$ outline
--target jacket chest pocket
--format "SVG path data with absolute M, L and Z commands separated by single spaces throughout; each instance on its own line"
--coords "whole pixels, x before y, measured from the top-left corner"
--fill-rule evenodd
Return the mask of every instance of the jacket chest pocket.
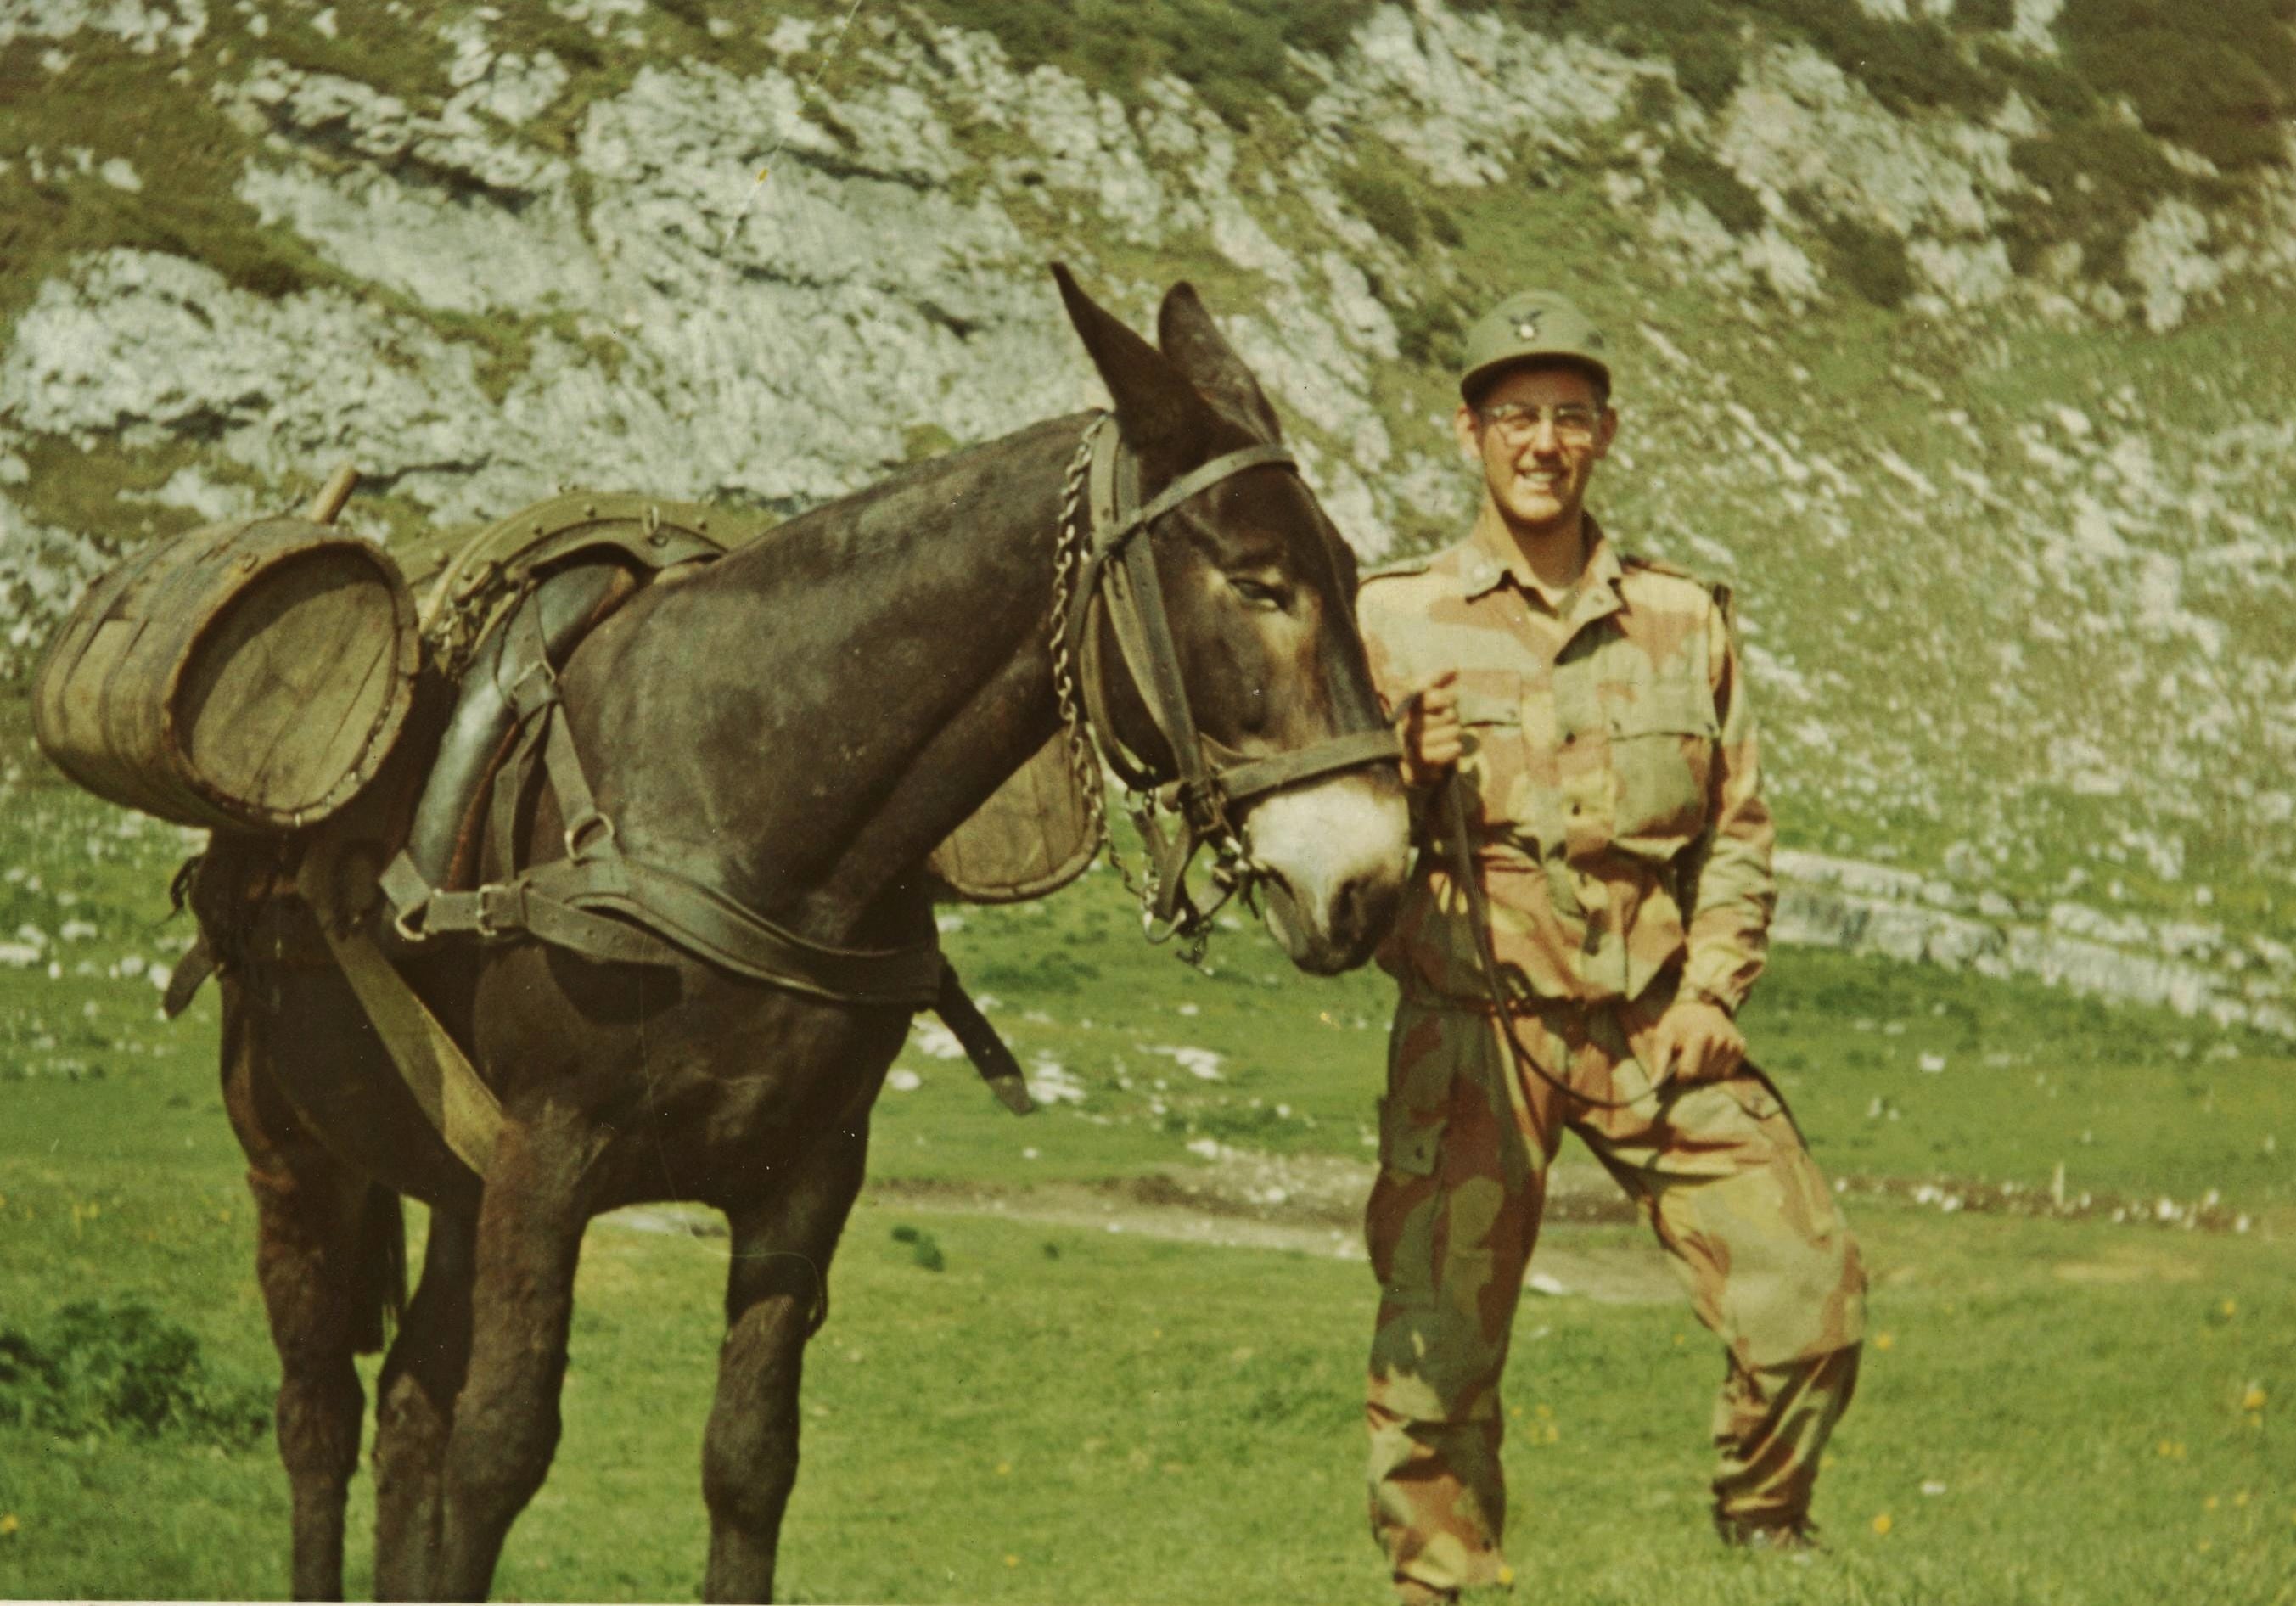
M 1527 758 L 1519 688 L 1508 690 L 1493 687 L 1462 686 L 1458 708 L 1467 742 L 1462 769 L 1472 779 L 1484 824 L 1496 826 L 1516 823 L 1523 807 Z
M 1718 727 L 1711 697 L 1704 686 L 1686 681 L 1663 681 L 1634 688 L 1628 695 L 1611 701 L 1606 713 L 1615 803 L 1612 839 L 1626 846 L 1642 845 L 1663 856 L 1700 833 L 1707 824 L 1709 787 Z

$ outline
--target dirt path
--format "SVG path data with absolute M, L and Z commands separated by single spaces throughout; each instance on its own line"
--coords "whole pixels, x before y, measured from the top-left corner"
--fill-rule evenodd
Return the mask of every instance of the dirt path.
M 1234 1149 L 1206 1141 L 1190 1147 L 1196 1163 L 1134 1178 L 1010 1186 L 898 1178 L 872 1180 L 864 1200 L 920 1214 L 990 1215 L 1018 1222 L 1220 1247 L 1283 1250 L 1361 1260 L 1361 1216 L 1375 1170 L 1371 1161 L 1325 1156 L 1285 1156 Z M 1605 1230 L 1636 1221 L 1636 1212 L 1615 1184 L 1593 1163 L 1564 1159 L 1550 1170 L 1546 1219 L 1525 1287 L 1535 1294 L 1632 1304 L 1671 1302 L 1684 1295 L 1665 1258 L 1646 1236 Z M 1948 1214 L 2039 1216 L 2119 1225 L 2126 1229 L 2247 1233 L 2252 1223 L 2211 1194 L 2195 1201 L 2144 1200 L 1996 1184 L 1852 1176 L 1836 1184 L 1849 1197 L 1882 1197 Z M 725 1232 L 719 1217 L 700 1207 L 652 1206 L 622 1211 L 603 1219 L 621 1227 L 718 1238 Z
M 1053 1183 L 1016 1188 L 897 1178 L 873 1180 L 864 1200 L 919 1214 L 988 1215 L 1031 1225 L 1090 1230 L 1219 1247 L 1285 1250 L 1361 1261 L 1361 1211 L 1374 1174 L 1370 1164 L 1321 1157 L 1283 1157 L 1219 1149 L 1204 1167 L 1103 1183 Z M 1558 1165 L 1551 1179 L 1547 1222 L 1525 1286 L 1537 1295 L 1589 1298 L 1604 1303 L 1651 1303 L 1679 1299 L 1681 1291 L 1659 1250 L 1649 1244 L 1593 1241 L 1592 1225 L 1632 1222 L 1635 1211 L 1595 1167 Z M 713 1236 L 725 1231 L 718 1216 L 697 1207 L 650 1206 L 620 1211 L 604 1220 L 623 1228 Z

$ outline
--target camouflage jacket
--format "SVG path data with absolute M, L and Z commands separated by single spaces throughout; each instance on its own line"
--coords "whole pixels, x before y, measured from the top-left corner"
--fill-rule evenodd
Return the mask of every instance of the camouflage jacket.
M 1377 684 L 1390 705 L 1441 668 L 1456 668 L 1467 750 L 1460 766 L 1474 857 L 1491 906 L 1495 949 L 1506 986 L 1521 994 L 1593 1003 L 1632 997 L 1679 961 L 1684 989 L 1735 1010 L 1763 968 L 1774 899 L 1771 816 L 1759 794 L 1757 742 L 1722 591 L 1656 562 L 1620 555 L 1589 520 L 1593 549 L 1580 586 L 1561 599 L 1547 595 L 1511 546 L 1503 554 L 1480 537 L 1366 578 L 1357 610 Z M 1412 991 L 1456 998 L 1488 996 L 1464 900 L 1454 882 L 1447 810 L 1426 815 L 1431 839 L 1380 962 Z

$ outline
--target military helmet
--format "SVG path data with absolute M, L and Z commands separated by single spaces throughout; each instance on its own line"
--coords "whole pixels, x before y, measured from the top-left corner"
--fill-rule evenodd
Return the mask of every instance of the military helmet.
M 1503 368 L 1526 360 L 1543 359 L 1570 363 L 1594 371 L 1606 396 L 1612 380 L 1607 340 L 1601 330 L 1568 298 L 1548 290 L 1528 290 L 1508 296 L 1471 326 L 1466 335 L 1464 365 L 1460 378 L 1461 394 L 1470 398 Z

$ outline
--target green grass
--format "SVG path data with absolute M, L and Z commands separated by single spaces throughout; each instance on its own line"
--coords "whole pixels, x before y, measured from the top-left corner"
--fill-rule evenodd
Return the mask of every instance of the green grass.
M 1682 1310 L 1535 1299 L 1521 1313 L 1508 1397 L 1524 1413 L 1508 1438 L 1515 1561 L 1590 1601 L 1987 1602 L 2281 1602 L 2296 1558 L 2296 1470 L 2282 1415 L 2296 1388 L 2288 1245 L 2130 1229 L 1932 1217 L 1869 1204 L 1856 1214 L 1874 1273 L 1875 1347 L 1819 1500 L 1835 1553 L 1808 1569 L 1753 1564 L 1715 1550 L 1702 1522 L 1703 1415 L 1719 1363 Z M 811 1352 L 805 1402 L 806 1463 L 787 1526 L 783 1589 L 798 1601 L 1324 1601 L 1379 1598 L 1378 1565 L 1360 1529 L 1358 1389 L 1372 1291 L 1361 1266 L 1299 1255 L 1203 1250 L 957 1214 L 931 1218 L 945 1270 L 918 1265 L 900 1207 L 864 1199 L 834 1271 L 834 1316 Z M 676 1599 L 695 1590 L 706 1533 L 696 1470 L 717 1329 L 723 1243 L 600 1227 L 586 1251 L 557 1470 L 513 1535 L 496 1587 L 510 1599 Z M 79 1106 L 34 1105 L 0 1159 L 12 1252 L 0 1269 L 5 1307 L 43 1309 L 94 1282 L 164 1303 L 200 1332 L 215 1365 L 245 1375 L 267 1367 L 239 1205 L 219 1117 L 120 1084 L 46 1090 Z M 268 1450 L 95 1434 L 73 1439 L 0 1429 L 1 1594 L 273 1596 L 285 1587 L 283 1484 Z M 354 1487 L 351 1589 L 369 1583 L 368 1484 Z M 147 1135 L 112 1157 L 94 1133 L 132 1113 Z M 1628 1229 L 1563 1229 L 1574 1247 L 1626 1246 Z M 47 1159 L 22 1134 L 91 1129 Z
M 1748 1016 L 1749 1029 L 1836 1176 L 2045 1181 L 2061 1159 L 2071 1190 L 2190 1200 L 2211 1186 L 2255 1219 L 2246 1235 L 1956 1214 L 1852 1195 L 1874 1277 L 1874 1348 L 1817 1507 L 1834 1552 L 1807 1568 L 1722 1554 L 1703 1526 L 1704 1418 L 1718 1362 L 1684 1308 L 1535 1299 L 1521 1313 L 1508 1397 L 1526 1413 L 1507 1442 L 1516 1564 L 1589 1602 L 2079 1603 L 2296 1601 L 2296 1463 L 2284 1415 L 2296 1398 L 2296 1105 L 2287 1048 L 2169 1016 L 1936 972 L 1785 949 Z M 788 1525 L 783 1589 L 800 1601 L 1324 1601 L 1380 1598 L 1379 1566 L 1360 1527 L 1358 1388 L 1373 1291 L 1359 1262 L 1201 1248 L 936 1208 L 929 1218 L 883 1189 L 864 1196 L 834 1272 L 834 1313 L 808 1369 L 805 1468 Z M 74 1300 L 142 1301 L 189 1338 L 185 1372 L 227 1405 L 275 1376 L 251 1270 L 251 1213 L 214 1084 L 213 1000 L 163 1026 L 148 979 L 111 973 L 125 956 L 172 954 L 161 885 L 181 843 L 47 784 L 17 783 L 0 821 L 0 924 L 94 928 L 56 943 L 58 968 L 0 968 L 0 1327 L 45 1335 Z M 960 1063 L 906 1051 L 922 1085 L 879 1102 L 873 1175 L 1017 1187 L 1194 1167 L 1186 1142 L 1364 1157 L 1388 991 L 1375 975 L 1305 982 L 1252 933 L 1224 932 L 1206 978 L 1141 945 L 1104 873 L 1044 905 L 966 912 L 946 941 L 1024 1058 L 1058 1060 L 1086 1097 L 1015 1121 Z M 680 1598 L 696 1590 L 706 1536 L 697 1463 L 718 1320 L 724 1242 L 600 1225 L 587 1247 L 557 1470 L 512 1537 L 497 1592 L 521 1599 Z M 146 1428 L 99 1415 L 55 1429 L 0 1424 L 0 1595 L 275 1595 L 285 1590 L 285 1487 L 269 1446 L 183 1421 Z M 354 1489 L 351 1589 L 371 1582 L 370 1485 Z M 1635 1254 L 1638 1228 L 1555 1228 L 1571 1249 Z M 1222 1079 L 1201 1082 L 1156 1046 L 1213 1049 Z

